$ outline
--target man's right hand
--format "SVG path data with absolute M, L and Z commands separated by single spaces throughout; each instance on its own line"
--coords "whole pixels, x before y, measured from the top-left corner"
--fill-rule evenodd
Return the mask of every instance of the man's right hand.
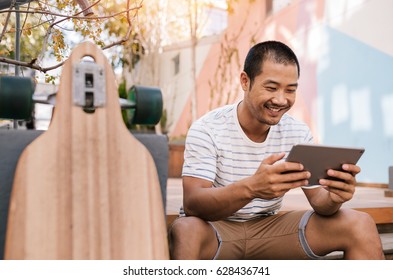
M 268 157 L 263 161 L 254 175 L 228 185 L 225 187 L 212 188 L 212 182 L 199 178 L 187 176 L 183 176 L 183 205 L 185 213 L 189 216 L 196 216 L 211 221 L 223 219 L 231 215 L 243 207 L 255 198 L 271 199 L 279 197 L 285 194 L 288 190 L 308 184 L 307 183 L 307 178 L 311 177 L 309 172 L 303 170 L 303 165 L 296 163 L 286 162 L 278 163 L 286 154 L 277 154 Z
M 276 163 L 283 159 L 285 155 L 284 153 L 272 155 L 263 160 L 255 174 L 249 178 L 250 182 L 249 183 L 250 190 L 254 198 L 272 199 L 282 196 L 291 189 L 303 186 L 308 184 L 307 178 L 310 178 L 310 172 L 304 170 L 303 164 L 291 162 L 286 162 Z

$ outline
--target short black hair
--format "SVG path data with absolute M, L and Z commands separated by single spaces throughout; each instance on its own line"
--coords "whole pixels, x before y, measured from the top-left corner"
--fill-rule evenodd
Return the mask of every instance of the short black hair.
M 300 68 L 298 60 L 294 52 L 285 44 L 281 42 L 277 41 L 266 41 L 257 44 L 252 47 L 249 51 L 246 57 L 243 71 L 247 74 L 250 79 L 250 88 L 252 87 L 255 77 L 259 75 L 262 71 L 262 66 L 263 62 L 269 59 L 277 63 L 286 64 L 296 64 L 298 72 L 298 78 L 300 75 Z

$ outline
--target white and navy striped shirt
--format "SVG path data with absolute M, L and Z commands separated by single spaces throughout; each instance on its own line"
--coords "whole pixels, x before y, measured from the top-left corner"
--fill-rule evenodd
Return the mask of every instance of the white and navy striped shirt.
M 237 115 L 237 103 L 213 110 L 194 122 L 190 128 L 187 135 L 182 176 L 191 176 L 211 181 L 214 188 L 223 187 L 254 174 L 264 159 L 272 154 L 284 152 L 288 154 L 293 145 L 301 143 L 311 143 L 313 139 L 309 129 L 306 124 L 295 119 L 285 113 L 279 123 L 271 127 L 266 140 L 262 143 L 255 143 L 247 137 L 240 126 Z M 257 217 L 276 214 L 281 206 L 283 197 L 269 200 L 257 198 L 226 219 L 234 221 L 246 221 Z M 185 215 L 182 208 L 179 215 Z

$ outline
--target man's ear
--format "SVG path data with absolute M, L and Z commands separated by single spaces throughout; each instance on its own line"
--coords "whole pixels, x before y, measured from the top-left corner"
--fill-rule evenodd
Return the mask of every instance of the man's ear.
M 242 88 L 244 92 L 248 91 L 250 87 L 250 80 L 247 74 L 243 71 L 242 73 L 241 71 L 240 78 L 240 83 Z

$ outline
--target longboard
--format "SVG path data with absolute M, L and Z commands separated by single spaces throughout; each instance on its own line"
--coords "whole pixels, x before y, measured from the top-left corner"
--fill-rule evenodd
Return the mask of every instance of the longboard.
M 122 119 L 114 73 L 102 51 L 92 43 L 85 42 L 75 48 L 63 67 L 52 120 L 49 128 L 23 151 L 18 161 L 11 195 L 5 246 L 5 259 L 169 259 L 169 254 L 164 211 L 156 168 L 153 159 L 147 150 L 127 129 Z M 86 57 L 91 57 L 94 62 L 81 62 Z

